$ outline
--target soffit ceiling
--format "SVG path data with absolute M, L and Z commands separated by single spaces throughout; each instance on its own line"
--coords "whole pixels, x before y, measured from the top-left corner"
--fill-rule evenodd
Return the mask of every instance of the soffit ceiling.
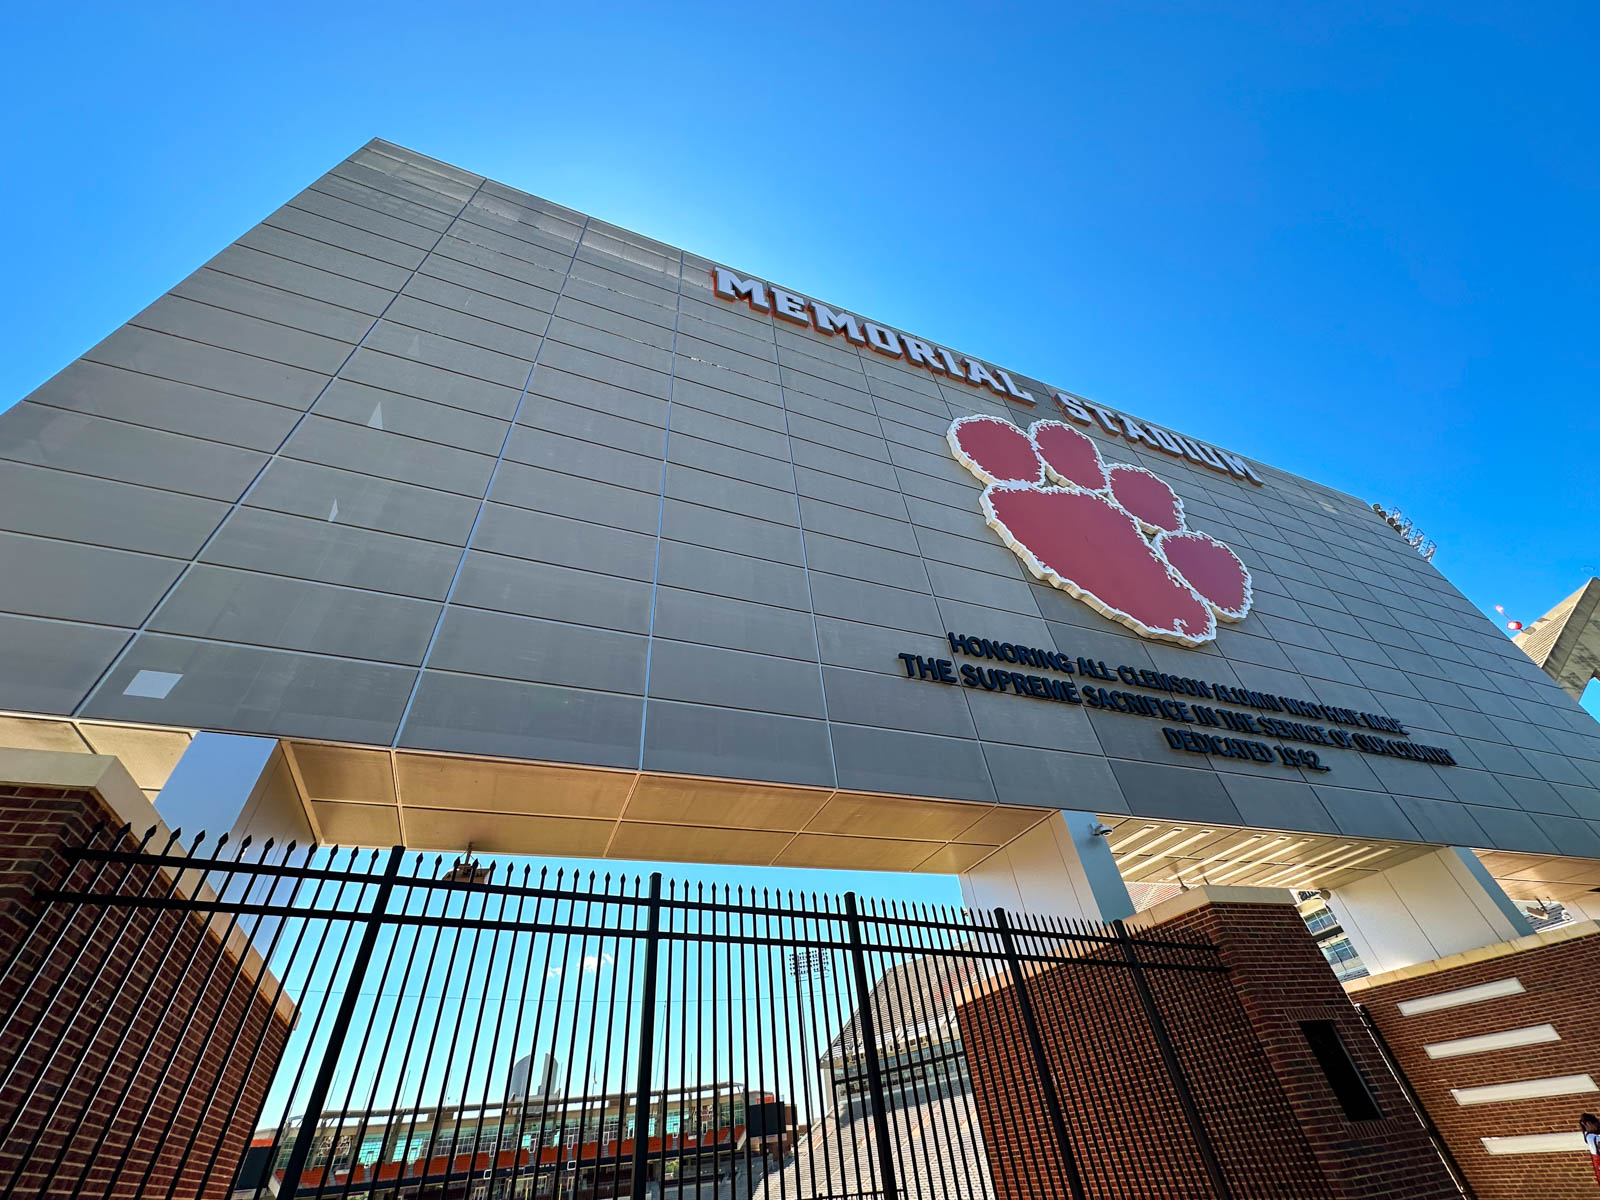
M 284 740 L 258 790 L 258 802 L 291 808 L 322 844 L 407 845 L 430 850 L 595 858 L 880 870 L 948 874 L 969 870 L 1051 814 L 1045 809 L 341 745 L 303 740 Z M 1211 824 L 1108 815 L 1108 843 L 1134 895 L 1159 898 L 1174 889 L 1204 884 L 1333 889 L 1431 851 L 1431 846 L 1326 835 L 1249 830 Z M 0 745 L 119 756 L 152 802 L 193 737 L 189 731 L 0 714 Z M 1520 899 L 1574 899 L 1600 890 L 1600 860 L 1480 850 L 1480 858 L 1511 896 Z

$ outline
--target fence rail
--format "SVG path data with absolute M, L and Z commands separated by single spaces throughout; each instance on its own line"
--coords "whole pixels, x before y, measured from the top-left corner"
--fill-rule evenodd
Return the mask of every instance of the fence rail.
M 904 1197 L 1320 1197 L 1326 1192 L 1211 945 L 1064 919 L 822 895 L 480 862 L 392 849 L 249 846 L 104 830 L 70 853 L 63 876 L 37 895 L 33 921 L 0 973 L 0 1191 L 7 1195 L 528 1200 Z M 1277 1126 L 1239 1138 L 1229 1105 L 1267 1095 L 1283 1110 Z

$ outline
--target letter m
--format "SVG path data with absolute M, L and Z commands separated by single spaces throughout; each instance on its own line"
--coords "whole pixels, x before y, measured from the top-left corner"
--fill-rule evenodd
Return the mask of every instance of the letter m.
M 743 280 L 725 268 L 715 265 L 711 270 L 716 294 L 720 297 L 736 302 L 740 299 L 745 299 L 753 309 L 765 312 L 771 310 L 767 286 L 760 280 Z
M 844 332 L 848 339 L 857 344 L 865 344 L 866 339 L 857 317 L 848 313 L 837 313 L 820 303 L 813 301 L 812 306 L 815 325 L 819 332 L 831 336 L 838 332 Z
M 1248 478 L 1258 485 L 1264 483 L 1260 477 L 1242 457 L 1225 451 L 1217 451 L 1231 473 L 1240 478 Z

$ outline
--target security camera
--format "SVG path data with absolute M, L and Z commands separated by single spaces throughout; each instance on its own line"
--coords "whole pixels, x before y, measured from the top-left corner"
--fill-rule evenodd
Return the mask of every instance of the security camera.
M 1089 831 L 1091 836 L 1102 837 L 1109 836 L 1114 830 L 1109 826 L 1102 823 L 1098 823 Z

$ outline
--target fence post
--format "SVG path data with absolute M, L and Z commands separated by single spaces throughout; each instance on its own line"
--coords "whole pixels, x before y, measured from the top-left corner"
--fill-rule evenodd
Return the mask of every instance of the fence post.
M 641 1005 L 639 1064 L 634 1105 L 634 1139 L 631 1174 L 631 1197 L 635 1200 L 644 1200 L 647 1193 L 647 1172 L 649 1113 L 651 1102 L 651 1076 L 653 1069 L 653 1050 L 662 885 L 662 874 L 656 871 L 650 877 L 645 948 L 645 967 Z M 619 1120 L 618 1149 L 620 1154 L 622 1132 Z
M 316 1131 L 342 1048 L 351 1023 L 368 964 L 384 921 L 389 901 L 397 879 L 405 848 L 397 845 L 392 848 L 371 909 L 364 917 L 365 926 L 338 1011 L 329 1031 L 329 1039 L 316 1077 L 307 1099 L 306 1108 L 280 1184 L 280 1195 L 293 1200 L 314 1143 Z
M 1051 1065 L 1046 1054 L 1011 925 L 1004 909 L 996 908 L 993 912 L 1021 1015 L 1028 1046 L 1035 1064 L 1052 1130 L 1056 1140 L 1068 1186 L 1073 1200 L 1086 1200 L 1087 1194 L 1070 1144 L 1059 1093 Z
M 871 987 L 868 979 L 857 896 L 852 890 L 844 894 L 844 901 L 854 980 L 858 1003 L 858 1039 L 865 1053 L 882 1194 L 889 1200 L 894 1200 L 899 1195 L 877 1041 L 875 1018 L 871 1003 Z
M 1134 943 L 1121 920 L 1110 923 L 1114 932 L 1166 1070 L 1195 1143 L 1203 1166 L 1217 1200 L 1233 1200 L 1233 1194 L 1224 1174 L 1165 1023 L 1160 1013 L 1143 967 L 1135 952 Z

